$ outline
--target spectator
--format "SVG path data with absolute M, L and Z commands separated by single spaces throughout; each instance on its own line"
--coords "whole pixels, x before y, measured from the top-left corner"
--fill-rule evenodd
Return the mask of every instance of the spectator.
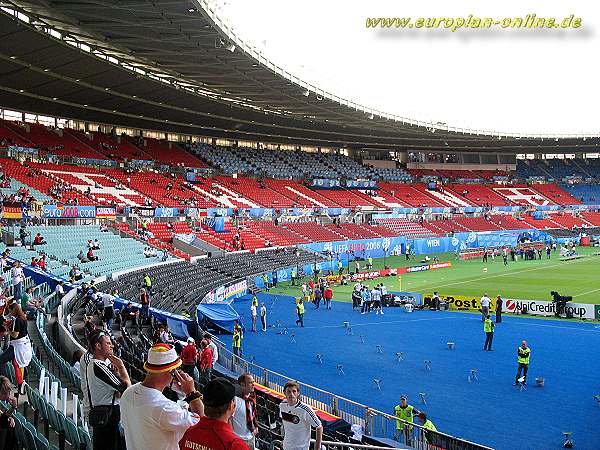
M 100 248 L 100 244 L 98 239 L 97 238 L 95 239 L 94 240 L 92 249 L 95 250 L 99 250 Z
M 11 269 L 10 264 L 8 260 L 9 254 L 5 250 L 0 258 L 0 275 L 10 270 Z
M 73 282 L 80 281 L 83 277 L 83 276 L 79 267 L 78 267 L 75 263 L 69 273 L 70 279 Z
M 27 238 L 30 234 L 31 233 L 27 232 L 24 226 L 21 226 L 20 230 L 19 231 L 19 237 L 21 242 L 21 246 L 25 247 Z
M 207 384 L 204 389 L 204 411 L 206 416 L 202 418 L 200 422 L 187 430 L 179 442 L 179 450 L 200 449 L 225 450 L 248 450 L 248 446 L 233 431 L 229 422 L 235 410 L 235 388 L 229 381 L 223 378 L 216 378 Z
M 177 450 L 179 441 L 187 429 L 199 422 L 199 415 L 204 415 L 204 407 L 201 394 L 194 390 L 194 380 L 186 373 L 177 369 L 181 366 L 181 360 L 172 346 L 165 344 L 156 344 L 149 350 L 147 361 L 143 366 L 147 373 L 144 380 L 128 388 L 124 393 L 121 400 L 122 414 L 122 424 L 124 429 L 127 448 L 133 450 L 159 449 L 164 450 Z M 180 407 L 177 403 L 171 401 L 164 396 L 162 392 L 175 381 L 179 384 L 178 388 L 182 391 L 189 406 L 189 411 Z
M 86 256 L 88 261 L 97 261 L 98 259 L 98 257 L 94 255 L 93 249 L 91 248 L 89 248 Z
M 102 293 L 100 296 L 103 307 L 103 321 L 107 329 L 110 333 L 112 327 L 112 323 L 115 315 L 114 312 L 114 304 L 115 296 L 109 293 Z
M 140 298 L 139 298 L 141 306 L 140 313 L 140 323 L 139 321 L 140 328 L 145 324 L 149 317 L 149 313 L 150 301 L 149 296 L 145 288 L 141 288 L 140 291 Z
M 41 235 L 40 233 L 37 233 L 35 237 L 34 236 L 33 244 L 34 246 L 38 245 L 42 245 L 47 244 L 47 243 Z
M 198 351 L 197 351 L 194 338 L 190 337 L 187 340 L 187 345 L 183 348 L 181 353 L 182 365 L 181 367 L 183 371 L 195 379 L 196 378 L 194 373 L 196 365 L 198 358 Z
M 24 373 L 25 369 L 29 364 L 32 358 L 32 349 L 31 342 L 28 335 L 27 322 L 27 318 L 25 314 L 22 310 L 20 304 L 13 302 L 6 307 L 10 316 L 4 321 L 3 325 L 5 330 L 4 334 L 8 333 L 10 340 L 9 345 L 0 356 L 0 374 L 6 376 L 6 363 L 11 362 L 13 366 L 17 385 L 20 390 L 24 380 Z
M 206 340 L 202 340 L 201 343 L 200 367 L 200 383 L 204 386 L 210 381 L 213 361 L 213 357 L 212 352 Z
M 121 418 L 119 397 L 131 384 L 130 379 L 122 360 L 113 354 L 113 345 L 109 335 L 101 330 L 95 330 L 88 338 L 89 349 L 81 359 L 81 389 L 83 396 L 84 412 L 92 429 L 93 434 L 92 438 L 93 450 L 106 450 L 123 448 L 121 435 L 119 431 L 119 422 Z M 90 411 L 97 406 L 110 406 L 111 413 L 107 423 L 103 427 L 90 419 Z
M 80 262 L 83 263 L 88 262 L 88 260 L 82 250 L 81 249 L 77 257 Z
M 45 271 L 47 268 L 45 257 L 45 255 L 42 255 L 42 257 L 38 259 L 37 263 L 37 267 L 40 269 Z
M 257 407 L 256 402 L 256 396 L 254 390 L 254 380 L 251 374 L 246 373 L 238 376 L 238 381 L 240 388 L 240 395 L 235 398 L 236 407 L 231 420 L 234 432 L 246 443 L 250 450 L 255 450 L 256 446 L 255 437 L 258 433 Z
M 284 387 L 284 394 L 286 398 L 279 404 L 279 415 L 282 420 L 282 432 L 284 436 L 283 449 L 305 450 L 309 450 L 311 435 L 311 427 L 316 428 L 316 442 L 314 448 L 319 450 L 321 447 L 323 428 L 321 422 L 311 407 L 300 400 L 300 391 L 298 383 L 289 380 Z
M 212 340 L 212 335 L 208 334 L 210 333 L 206 333 L 203 335 L 203 339 L 207 341 L 210 348 L 212 352 L 212 368 L 217 363 L 218 359 L 218 349 L 216 345 Z
M 55 295 L 60 299 L 62 299 L 63 298 L 65 294 L 64 287 L 64 281 L 59 281 L 55 288 Z
M 8 378 L 4 376 L 0 376 L 0 400 L 9 404 L 9 408 L 5 411 L 0 410 L 0 448 L 4 450 L 16 450 L 19 448 L 15 431 L 15 422 L 12 416 L 13 411 L 17 409 L 17 400 L 12 395 L 13 386 Z
M 128 321 L 131 321 L 134 326 L 139 329 L 139 312 L 130 301 L 125 301 L 122 307 L 120 312 L 121 320 L 121 329 L 125 329 Z
M 23 294 L 24 275 L 23 270 L 19 261 L 15 261 L 11 270 L 11 276 L 13 288 L 13 295 L 15 299 L 20 299 Z
M 28 287 L 25 292 L 20 299 L 22 309 L 30 320 L 34 319 L 37 314 L 38 309 L 42 307 L 41 302 L 34 300 L 33 295 L 33 287 Z
M 83 355 L 83 352 L 78 349 L 73 352 L 73 353 L 71 361 L 71 372 L 78 377 L 81 377 L 80 366 L 80 361 Z

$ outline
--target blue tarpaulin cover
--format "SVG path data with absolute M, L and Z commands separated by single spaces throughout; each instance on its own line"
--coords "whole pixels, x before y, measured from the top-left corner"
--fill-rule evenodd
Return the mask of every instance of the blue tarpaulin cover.
M 239 315 L 229 304 L 219 303 L 214 303 L 212 304 L 207 303 L 203 304 L 199 304 L 197 308 L 197 313 L 198 323 L 205 328 L 217 328 L 229 333 L 233 333 L 234 321 L 240 319 Z

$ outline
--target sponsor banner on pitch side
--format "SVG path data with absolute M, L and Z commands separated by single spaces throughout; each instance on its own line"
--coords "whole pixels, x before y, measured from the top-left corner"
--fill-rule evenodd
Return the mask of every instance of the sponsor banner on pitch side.
M 528 300 L 504 299 L 503 306 L 503 312 L 521 314 L 525 305 L 527 308 L 527 314 L 542 316 L 556 316 L 556 304 L 550 301 Z M 597 318 L 596 311 L 598 305 L 584 304 L 570 302 L 566 305 L 564 313 L 560 317 L 567 317 L 567 314 L 579 319 L 593 319 Z
M 549 301 L 508 299 L 504 298 L 503 303 L 502 313 L 522 314 L 525 306 L 529 315 L 546 316 L 555 316 L 556 310 L 556 304 Z M 451 310 L 460 310 L 481 311 L 481 306 L 480 297 L 473 296 L 451 295 L 439 295 L 440 299 L 448 303 Z M 584 304 L 569 302 L 566 307 L 565 312 L 560 317 L 566 317 L 567 313 L 571 314 L 575 318 L 592 320 L 596 319 L 600 320 L 600 305 Z M 491 298 L 490 307 L 490 311 L 495 311 L 496 302 L 494 298 Z M 431 292 L 424 295 L 424 301 L 428 303 L 432 296 Z
M 440 263 L 428 264 L 417 266 L 393 268 L 391 269 L 376 270 L 351 274 L 349 279 L 352 281 L 360 281 L 370 279 L 375 279 L 381 277 L 402 275 L 401 274 L 418 272 L 430 270 L 435 270 L 444 268 L 448 268 L 452 266 L 451 262 L 442 262 Z

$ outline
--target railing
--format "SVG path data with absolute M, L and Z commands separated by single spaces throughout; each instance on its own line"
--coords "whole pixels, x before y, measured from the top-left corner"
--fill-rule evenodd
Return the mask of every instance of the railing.
M 419 425 L 406 422 L 391 415 L 299 381 L 303 401 L 314 408 L 341 418 L 350 424 L 359 425 L 366 436 L 402 441 L 404 447 L 426 450 L 432 449 L 463 450 L 493 450 L 489 447 L 478 444 L 443 433 L 431 431 Z M 246 360 L 233 354 L 218 337 L 213 336 L 213 340 L 218 348 L 218 363 L 227 370 L 236 374 L 250 373 L 258 383 L 281 394 L 284 386 L 291 378 L 260 366 L 251 361 Z M 358 445 L 331 442 L 331 447 L 345 447 L 362 448 Z M 379 447 L 365 446 L 371 450 L 375 450 Z

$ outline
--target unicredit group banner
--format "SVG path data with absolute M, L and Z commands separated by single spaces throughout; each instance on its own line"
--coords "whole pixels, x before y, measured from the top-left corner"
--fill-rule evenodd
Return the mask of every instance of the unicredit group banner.
M 504 298 L 503 301 L 502 313 L 521 314 L 526 310 L 528 315 L 541 316 L 555 316 L 556 312 L 556 304 L 550 301 L 534 300 L 524 300 L 508 299 Z M 440 298 L 448 303 L 451 310 L 460 310 L 481 311 L 481 306 L 480 297 L 476 296 L 450 295 L 440 295 Z M 583 304 L 568 302 L 564 313 L 560 316 L 565 318 L 568 314 L 580 319 L 595 319 L 600 316 L 600 306 L 591 304 Z M 490 306 L 490 311 L 495 311 L 496 307 L 496 302 L 492 295 Z M 424 295 L 425 302 L 429 302 L 433 294 L 429 293 Z

